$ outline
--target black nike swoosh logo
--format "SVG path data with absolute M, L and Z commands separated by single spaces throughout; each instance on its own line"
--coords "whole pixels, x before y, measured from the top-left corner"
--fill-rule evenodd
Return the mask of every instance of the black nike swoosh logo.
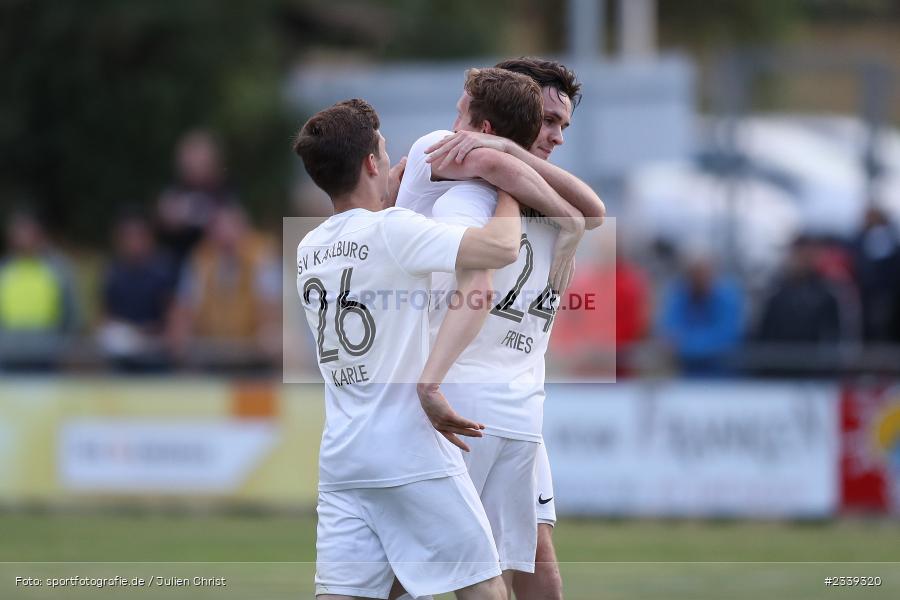
M 542 505 L 549 503 L 553 498 L 554 497 L 550 497 L 546 499 L 543 499 L 541 494 L 539 494 L 538 502 Z

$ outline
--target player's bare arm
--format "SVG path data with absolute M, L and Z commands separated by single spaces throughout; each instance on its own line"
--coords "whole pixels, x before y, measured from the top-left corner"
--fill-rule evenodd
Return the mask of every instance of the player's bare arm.
M 482 269 L 457 269 L 457 292 L 465 299 L 458 308 L 448 312 L 441 325 L 421 376 L 417 389 L 423 408 L 436 429 L 451 442 L 465 451 L 469 451 L 468 446 L 458 438 L 456 434 L 479 437 L 484 425 L 478 424 L 476 430 L 471 423 L 455 414 L 438 387 L 451 367 L 470 343 L 475 339 L 483 324 L 491 304 L 487 295 L 491 288 L 491 279 L 489 271 Z M 504 192 L 500 192 L 494 219 L 486 225 L 485 229 L 502 224 L 504 235 L 515 232 L 519 238 L 521 229 L 518 215 L 518 205 L 513 198 Z
M 468 154 L 478 148 L 487 148 L 509 154 L 520 160 L 536 171 L 549 185 L 585 217 L 585 229 L 594 229 L 602 224 L 605 216 L 605 205 L 592 188 L 577 177 L 546 160 L 541 159 L 509 139 L 486 133 L 461 130 L 432 145 L 426 151 L 429 155 L 427 162 L 441 166 L 452 163 L 463 164 Z
M 416 388 L 421 405 L 433 427 L 449 441 L 465 452 L 469 452 L 471 448 L 457 436 L 480 437 L 485 425 L 468 420 L 455 412 L 441 391 L 439 387 L 449 369 L 462 352 L 475 337 L 480 329 L 487 315 L 487 310 L 478 310 L 477 306 L 464 301 L 460 308 L 449 312 L 442 323 Z M 462 269 L 457 271 L 458 290 L 465 298 L 474 291 L 480 289 L 486 280 L 489 289 L 491 281 L 487 270 Z
M 554 290 L 561 292 L 567 287 L 573 268 L 575 251 L 585 231 L 585 219 L 581 212 L 566 201 L 531 167 L 509 154 L 490 148 L 478 148 L 469 153 L 467 160 L 460 164 L 451 161 L 445 165 L 432 166 L 432 175 L 441 179 L 460 180 L 480 178 L 513 196 L 523 204 L 545 215 L 558 225 L 560 229 L 550 273 L 550 283 Z
M 388 186 L 388 193 L 384 200 L 384 209 L 395 206 L 402 178 L 405 171 L 407 161 L 407 157 L 403 156 L 389 171 Z
M 453 180 L 483 179 L 498 189 L 507 192 L 524 205 L 540 212 L 553 220 L 565 230 L 584 230 L 584 216 L 559 194 L 530 166 L 508 153 L 491 148 L 479 148 L 470 152 L 467 160 L 462 163 L 451 161 L 443 161 L 439 164 L 432 163 L 431 171 L 434 179 Z

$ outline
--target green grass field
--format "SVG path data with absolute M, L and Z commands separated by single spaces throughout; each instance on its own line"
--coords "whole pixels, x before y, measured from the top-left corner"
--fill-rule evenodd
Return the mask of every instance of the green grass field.
M 717 599 L 722 598 L 900 598 L 900 522 L 852 520 L 816 523 L 787 523 L 668 521 L 600 521 L 563 520 L 554 532 L 568 600 L 647 598 Z M 280 599 L 312 598 L 315 522 L 313 517 L 196 516 L 94 516 L 9 514 L 0 516 L 0 598 L 65 598 L 75 600 L 91 598 L 213 598 Z M 47 577 L 115 577 L 226 577 L 227 587 L 131 587 L 127 588 L 49 587 Z M 881 587 L 824 587 L 825 576 L 881 576 Z M 15 577 L 42 577 L 44 586 L 15 586 Z

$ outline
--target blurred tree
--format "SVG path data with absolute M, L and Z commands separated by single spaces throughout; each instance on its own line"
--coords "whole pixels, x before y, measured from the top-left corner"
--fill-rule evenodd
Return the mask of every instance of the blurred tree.
M 807 12 L 812 18 L 823 21 L 832 20 L 836 22 L 846 23 L 852 21 L 879 20 L 883 21 L 900 19 L 900 1 L 896 0 L 803 0 L 803 5 Z
M 457 0 L 453 2 L 406 0 L 192 0 L 183 3 L 148 0 L 0 0 L 0 70 L 4 92 L 0 96 L 0 212 L 16 198 L 28 198 L 44 206 L 52 224 L 83 240 L 100 240 L 118 204 L 153 203 L 158 192 L 172 177 L 172 151 L 179 136 L 188 129 L 206 126 L 224 139 L 230 179 L 255 215 L 281 216 L 293 162 L 287 147 L 300 118 L 287 114 L 280 89 L 289 61 L 319 50 L 374 58 L 433 59 L 472 57 L 516 52 L 564 52 L 566 1 L 535 0 Z M 900 11 L 899 0 L 658 0 L 659 20 L 663 46 L 680 45 L 714 55 L 720 47 L 776 41 L 805 19 L 896 18 Z M 529 36 L 528 42 L 509 36 Z
M 255 212 L 279 210 L 284 199 L 290 155 L 285 150 L 291 133 L 278 91 L 283 70 L 280 38 L 274 32 L 276 0 L 224 3 L 213 0 L 158 2 L 151 0 L 94 0 L 75 2 L 64 0 L 3 0 L 0 4 L 0 63 L 4 92 L 0 97 L 0 193 L 4 199 L 24 196 L 43 206 L 53 226 L 65 225 L 65 231 L 81 239 L 101 239 L 118 204 L 135 202 L 153 203 L 160 188 L 172 177 L 172 149 L 181 132 L 202 125 L 218 132 L 225 141 L 229 174 L 246 202 Z
M 802 15 L 802 6 L 812 0 L 657 0 L 657 10 L 661 40 L 663 47 L 678 46 L 694 49 L 724 44 L 765 42 L 777 39 L 789 31 Z M 567 20 L 566 1 L 548 2 L 541 0 L 515 0 L 520 10 L 537 11 L 547 31 L 547 52 L 562 52 L 566 50 Z M 613 53 L 615 46 L 616 25 L 620 0 L 607 0 L 605 16 L 605 51 Z
M 392 57 L 404 56 L 420 58 L 440 58 L 482 56 L 498 52 L 505 40 L 502 31 L 514 4 L 513 0 L 499 0 L 492 2 L 481 0 L 456 0 L 452 2 L 424 2 L 420 0 L 377 0 L 390 10 L 392 16 L 388 25 L 391 34 L 380 50 L 385 56 Z
M 288 60 L 318 48 L 355 49 L 372 56 L 425 58 L 480 55 L 494 51 L 501 42 L 498 26 L 510 1 L 461 0 L 451 3 L 410 0 L 265 0 L 162 2 L 154 0 L 0 0 L 0 65 L 4 91 L 0 98 L 0 196 L 7 205 L 10 199 L 25 198 L 41 206 L 54 227 L 86 242 L 104 239 L 110 219 L 120 204 L 153 204 L 160 189 L 172 178 L 173 147 L 181 133 L 199 126 L 211 129 L 223 138 L 229 177 L 252 212 L 272 217 L 282 215 L 293 157 L 286 150 L 299 118 L 288 119 L 280 90 Z
M 785 35 L 802 17 L 804 0 L 720 0 L 713 2 L 706 0 L 660 0 L 658 5 L 661 33 L 665 39 L 680 45 L 697 46 L 729 44 L 754 44 L 776 40 Z
M 452 2 L 441 2 L 422 0 L 295 0 L 286 4 L 285 13 L 297 40 L 315 32 L 319 37 L 316 45 L 361 50 L 382 58 L 433 59 L 471 57 L 496 53 L 505 43 L 504 32 L 509 21 L 517 17 L 519 5 L 528 0 L 456 0 Z

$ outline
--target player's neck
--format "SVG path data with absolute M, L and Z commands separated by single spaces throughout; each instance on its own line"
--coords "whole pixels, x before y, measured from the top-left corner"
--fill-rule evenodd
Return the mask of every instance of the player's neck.
M 337 214 L 358 208 L 361 208 L 369 211 L 376 212 L 383 208 L 383 202 L 377 195 L 370 190 L 366 189 L 358 189 L 338 197 L 332 198 L 334 213 Z

